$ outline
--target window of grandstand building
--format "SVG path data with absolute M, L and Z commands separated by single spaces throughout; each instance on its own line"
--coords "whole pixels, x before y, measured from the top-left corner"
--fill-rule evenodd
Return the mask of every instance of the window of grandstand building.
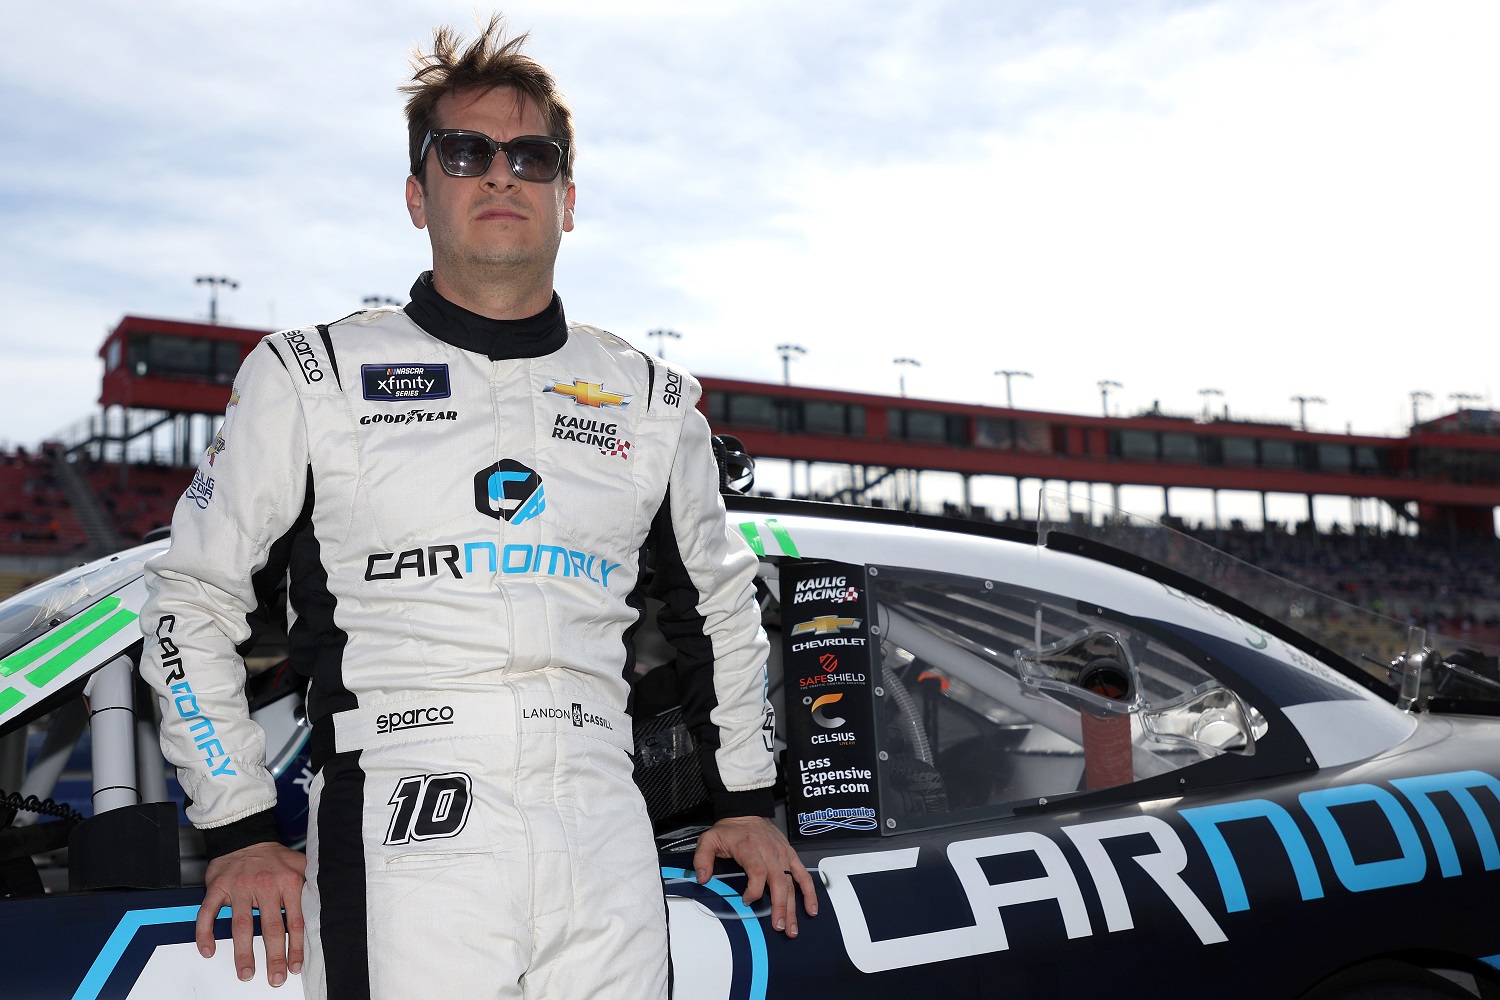
M 1385 470 L 1387 464 L 1387 453 L 1382 449 L 1377 449 L 1371 446 L 1356 446 L 1354 450 L 1354 466 L 1357 471 L 1363 473 L 1378 473 Z
M 231 384 L 240 364 L 240 346 L 233 341 L 208 339 L 165 334 L 136 333 L 130 335 L 128 361 L 133 374 L 139 377 L 158 377 L 202 379 L 224 384 Z
M 777 427 L 777 416 L 775 402 L 770 397 L 740 393 L 727 395 L 727 407 L 726 422 L 731 426 L 773 428 Z
M 806 433 L 813 434 L 847 436 L 863 436 L 865 432 L 865 407 L 818 401 L 805 401 L 803 405 L 803 426 Z
M 1198 435 L 1179 433 L 1163 433 L 1161 437 L 1162 459 L 1169 462 L 1190 463 L 1195 463 L 1199 461 Z
M 1232 466 L 1254 467 L 1257 463 L 1257 455 L 1256 440 L 1242 437 L 1222 437 L 1220 442 L 1223 464 Z
M 966 420 L 963 416 L 913 410 L 892 409 L 890 413 L 891 436 L 914 442 L 962 445 L 967 444 Z
M 1341 445 L 1321 444 L 1317 446 L 1317 462 L 1319 471 L 1334 473 L 1349 473 L 1353 466 L 1352 451 L 1350 447 Z
M 1051 450 L 1048 424 L 1037 421 L 1019 420 L 1004 418 L 978 417 L 974 423 L 974 445 L 981 448 L 1045 453 Z
M 1273 439 L 1263 439 L 1259 442 L 1260 448 L 1261 466 L 1269 468 L 1295 468 L 1297 464 L 1296 459 L 1296 450 L 1293 442 L 1289 441 Z
M 1158 436 L 1155 432 L 1135 430 L 1118 431 L 1117 447 L 1111 450 L 1118 458 L 1134 461 L 1157 461 L 1159 457 L 1159 447 Z

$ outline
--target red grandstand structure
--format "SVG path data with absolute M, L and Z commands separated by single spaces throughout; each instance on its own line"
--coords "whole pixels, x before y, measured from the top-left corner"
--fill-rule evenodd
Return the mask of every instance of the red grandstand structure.
M 1500 506 L 1500 414 L 1467 408 L 1412 427 L 1404 437 L 1325 433 L 1274 423 L 1145 412 L 1131 417 L 1100 417 L 707 377 L 702 408 L 716 432 L 738 436 L 757 459 L 783 460 L 808 469 L 806 496 L 849 503 L 917 506 L 917 491 L 890 490 L 892 484 L 926 471 L 956 474 L 962 482 L 962 503 L 944 503 L 946 511 L 983 519 L 991 513 L 971 503 L 970 487 L 979 476 L 1014 479 L 1019 516 L 1026 488 L 1049 483 L 1159 487 L 1169 518 L 1172 488 L 1189 487 L 1215 491 L 1213 527 L 1219 529 L 1218 491 L 1248 491 L 1261 494 L 1263 526 L 1267 493 L 1307 496 L 1310 528 L 1313 496 L 1375 498 L 1387 505 L 1408 533 L 1441 544 L 1486 540 L 1494 550 L 1495 509 Z M 74 557 L 117 547 L 169 522 L 173 506 L 218 428 L 239 363 L 268 331 L 126 315 L 98 349 L 104 365 L 98 412 L 73 438 L 0 459 L 0 557 Z M 812 466 L 836 472 L 813 486 Z
M 1405 438 L 1306 431 L 1287 424 L 1176 416 L 1151 411 L 1130 417 L 1086 416 L 704 377 L 705 410 L 715 431 L 736 435 L 754 457 L 844 466 L 846 484 L 825 498 L 862 503 L 887 479 L 905 470 L 951 472 L 963 477 L 964 511 L 972 511 L 969 487 L 974 476 L 1014 477 L 1019 511 L 1024 481 L 1162 487 L 1165 511 L 1170 515 L 1170 489 L 1181 487 L 1260 493 L 1264 524 L 1267 493 L 1299 494 L 1309 498 L 1324 496 L 1379 499 L 1425 535 L 1445 539 L 1495 536 L 1494 511 L 1500 504 L 1500 416 L 1487 410 L 1465 410 L 1413 427 Z

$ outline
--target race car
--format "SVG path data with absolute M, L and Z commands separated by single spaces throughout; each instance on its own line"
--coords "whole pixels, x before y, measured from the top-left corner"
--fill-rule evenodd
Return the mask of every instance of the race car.
M 1500 997 L 1500 677 L 1494 652 L 1404 626 L 1270 576 L 1174 530 L 1049 494 L 1034 525 L 1019 527 L 851 506 L 729 497 L 730 518 L 760 559 L 758 591 L 771 644 L 770 691 L 779 722 L 778 818 L 817 881 L 820 909 L 792 940 L 770 929 L 766 905 L 743 903 L 744 873 L 724 863 L 705 886 L 693 879 L 690 853 L 705 818 L 695 742 L 676 709 L 670 646 L 639 636 L 635 694 L 636 775 L 658 830 L 677 997 L 707 1000 L 1196 996 L 1360 1000 Z M 5 998 L 273 996 L 264 980 L 237 982 L 227 946 L 205 961 L 191 944 L 203 869 L 192 830 L 182 827 L 152 734 L 155 709 L 135 678 L 144 563 L 168 544 L 161 539 L 60 576 L 0 604 L 0 740 L 31 729 L 27 777 L 0 814 L 0 869 Z M 283 839 L 296 846 L 306 832 L 307 734 L 296 673 L 274 666 L 250 678 L 251 708 L 268 733 Z M 91 746 L 92 802 L 60 804 L 58 781 L 83 736 Z M 230 936 L 226 910 L 214 932 Z

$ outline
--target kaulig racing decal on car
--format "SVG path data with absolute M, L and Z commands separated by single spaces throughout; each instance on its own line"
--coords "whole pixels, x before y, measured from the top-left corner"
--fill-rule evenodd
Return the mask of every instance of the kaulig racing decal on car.
M 374 401 L 402 401 L 446 398 L 451 396 L 448 364 L 361 365 L 361 370 L 364 399 Z
M 878 788 L 874 704 L 869 682 L 870 666 L 864 574 L 860 567 L 824 562 L 804 562 L 783 566 L 780 575 L 782 608 L 796 607 L 796 617 L 783 633 L 785 681 L 790 695 L 788 709 L 790 792 L 789 808 L 794 836 L 804 838 L 833 833 L 869 834 L 877 831 Z M 820 648 L 831 643 L 840 646 L 837 652 Z
M 1500 819 L 1500 780 L 1483 771 L 1469 770 L 1313 789 L 1283 803 L 1264 798 L 1236 800 L 1163 814 L 1147 814 L 949 842 L 940 857 L 917 847 L 826 857 L 819 862 L 849 958 L 861 972 L 873 973 L 1011 950 L 1006 914 L 1012 907 L 1041 903 L 1053 907 L 1061 922 L 1037 923 L 1035 909 L 1026 911 L 1025 927 L 1053 926 L 1064 941 L 1130 931 L 1145 912 L 1157 923 L 1167 915 L 1206 946 L 1232 940 L 1235 916 L 1261 905 L 1285 905 L 1278 884 L 1289 865 L 1301 901 L 1318 900 L 1335 893 L 1363 893 L 1500 869 L 1495 820 Z M 943 897 L 956 911 L 943 929 L 891 935 L 892 913 L 881 912 L 874 922 L 887 930 L 873 934 L 871 921 L 910 880 L 911 869 L 928 870 L 924 884 L 947 885 L 956 877 L 962 893 Z M 1102 925 L 1090 917 L 1083 887 L 1090 885 L 1102 908 Z M 1190 858 L 1205 856 L 1213 875 L 1189 868 Z M 1250 933 L 1263 933 L 1263 925 L 1246 921 Z M 1332 871 L 1336 884 L 1327 883 L 1319 869 Z M 1189 854 L 1189 836 L 1202 851 Z

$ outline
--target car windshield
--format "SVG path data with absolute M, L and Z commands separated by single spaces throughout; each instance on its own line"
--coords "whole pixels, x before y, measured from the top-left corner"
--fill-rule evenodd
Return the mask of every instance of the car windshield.
M 0 657 L 6 656 L 56 627 L 141 575 L 145 560 L 159 550 L 159 546 L 149 545 L 128 550 L 108 559 L 86 564 L 35 585 L 0 602 Z
M 1043 490 L 1040 498 L 1037 534 L 1039 544 L 1052 548 L 1069 548 L 1063 539 L 1074 538 L 1100 543 L 1122 553 L 1136 555 L 1189 577 L 1277 622 L 1281 622 L 1355 666 L 1367 676 L 1397 695 L 1402 707 L 1500 710 L 1500 650 L 1466 637 L 1445 635 L 1355 606 L 1267 572 L 1177 530 L 1077 496 Z

